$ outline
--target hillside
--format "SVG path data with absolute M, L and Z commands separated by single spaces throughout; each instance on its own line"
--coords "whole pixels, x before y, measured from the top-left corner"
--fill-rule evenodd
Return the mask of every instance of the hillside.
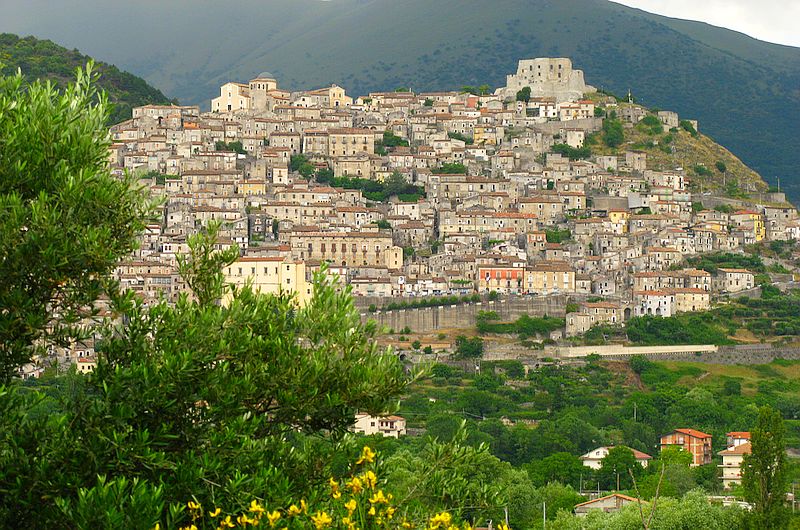
M 132 5 L 91 0 L 65 8 L 65 1 L 9 0 L 0 29 L 45 36 L 119 64 L 187 103 L 207 104 L 221 82 L 231 79 L 245 80 L 261 70 L 275 73 L 284 87 L 296 89 L 336 82 L 355 94 L 409 84 L 416 90 L 451 89 L 466 84 L 500 86 L 521 57 L 568 56 L 585 71 L 588 83 L 623 94 L 630 88 L 644 105 L 670 109 L 700 121 L 700 129 L 728 148 L 773 184 L 777 175 L 795 199 L 800 197 L 800 181 L 796 176 L 800 153 L 792 147 L 800 144 L 800 49 L 764 43 L 739 33 L 699 23 L 666 18 L 603 0 L 499 0 L 489 3 L 476 0 L 405 1 L 373 0 L 242 0 L 233 10 L 227 4 L 209 4 L 199 11 L 186 0 L 167 3 L 144 0 Z
M 19 68 L 27 79 L 48 79 L 63 87 L 74 78 L 75 69 L 84 66 L 91 58 L 75 50 L 68 50 L 48 40 L 41 40 L 31 37 L 20 38 L 14 34 L 0 34 L 0 73 L 7 75 L 13 73 Z M 100 75 L 98 86 L 105 90 L 114 106 L 109 121 L 116 123 L 131 117 L 131 107 L 152 103 L 157 104 L 170 103 L 169 99 L 160 91 L 149 85 L 146 81 L 127 72 L 119 70 L 116 66 L 101 62 L 96 62 L 96 70 Z
M 760 175 L 742 162 L 737 156 L 705 134 L 692 130 L 691 132 L 681 127 L 670 129 L 658 123 L 655 115 L 651 114 L 646 120 L 633 127 L 629 126 L 624 129 L 625 142 L 618 148 L 612 149 L 605 146 L 599 137 L 589 144 L 594 155 L 614 154 L 619 155 L 626 150 L 638 150 L 647 152 L 648 168 L 661 171 L 683 168 L 687 173 L 689 189 L 695 192 L 712 192 L 738 199 L 750 192 L 764 192 L 768 187 Z M 620 109 L 633 105 L 621 102 Z M 654 125 L 647 125 L 649 119 Z

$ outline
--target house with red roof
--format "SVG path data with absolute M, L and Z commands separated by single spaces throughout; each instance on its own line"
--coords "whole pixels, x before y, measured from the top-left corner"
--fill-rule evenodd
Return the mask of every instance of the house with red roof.
M 662 452 L 666 447 L 677 446 L 689 452 L 692 456 L 692 461 L 691 466 L 699 466 L 711 463 L 713 454 L 712 451 L 712 435 L 694 429 L 686 428 L 680 428 L 660 437 L 660 444 Z
M 751 453 L 750 432 L 730 432 L 726 434 L 728 447 L 724 450 L 717 453 L 722 457 L 722 464 L 718 466 L 721 470 L 721 476 L 724 488 L 728 489 L 737 486 L 741 484 L 741 467 L 743 462 L 744 456 Z

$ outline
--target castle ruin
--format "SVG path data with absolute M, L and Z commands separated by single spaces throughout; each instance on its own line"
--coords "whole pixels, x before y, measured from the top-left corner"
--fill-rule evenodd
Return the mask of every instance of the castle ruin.
M 594 87 L 585 84 L 583 70 L 572 69 L 572 61 L 568 58 L 536 58 L 519 60 L 517 73 L 507 76 L 506 87 L 497 89 L 495 93 L 506 98 L 512 98 L 516 97 L 517 92 L 525 87 L 531 87 L 531 97 L 548 97 L 555 98 L 557 102 L 572 101 L 582 98 L 584 94 L 596 91 Z

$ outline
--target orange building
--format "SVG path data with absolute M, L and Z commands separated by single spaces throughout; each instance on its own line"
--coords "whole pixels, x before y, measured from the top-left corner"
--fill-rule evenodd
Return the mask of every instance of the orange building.
M 671 446 L 679 446 L 683 449 L 692 454 L 692 466 L 696 466 L 710 464 L 712 460 L 712 436 L 703 432 L 692 429 L 676 429 L 670 433 L 660 437 L 661 450 Z

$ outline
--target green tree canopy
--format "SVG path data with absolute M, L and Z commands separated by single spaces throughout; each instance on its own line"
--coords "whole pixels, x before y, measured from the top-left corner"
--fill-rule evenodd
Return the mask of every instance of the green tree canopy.
M 760 409 L 756 425 L 751 431 L 751 453 L 744 456 L 742 467 L 742 484 L 745 494 L 745 499 L 754 505 L 749 521 L 753 528 L 768 529 L 785 528 L 789 514 L 785 505 L 787 488 L 785 437 L 785 429 L 783 419 L 778 411 L 766 406 Z
M 76 81 L 60 93 L 49 83 L 35 82 L 26 86 L 20 74 L 0 79 L 0 382 L 7 381 L 30 359 L 41 339 L 55 339 L 62 343 L 81 334 L 74 325 L 92 313 L 91 304 L 103 293 L 106 274 L 135 247 L 137 234 L 142 230 L 151 204 L 138 190 L 134 177 L 117 178 L 111 175 L 108 164 L 109 133 L 105 126 L 110 111 L 106 96 L 94 89 L 92 64 L 78 71 Z

